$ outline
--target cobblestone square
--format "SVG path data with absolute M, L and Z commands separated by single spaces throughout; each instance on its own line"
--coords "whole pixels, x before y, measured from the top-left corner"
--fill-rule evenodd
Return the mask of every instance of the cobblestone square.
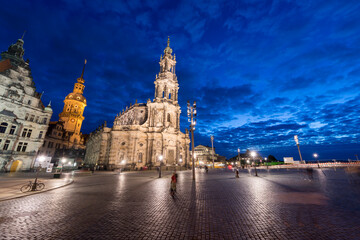
M 208 174 L 203 170 L 196 170 L 196 182 L 192 181 L 192 171 L 178 171 L 177 195 L 173 200 L 169 193 L 171 172 L 164 172 L 162 178 L 158 178 L 157 172 L 127 172 L 119 174 L 96 172 L 93 176 L 75 177 L 74 184 L 48 192 L 0 202 L 0 223 L 1 239 L 360 239 L 360 233 L 360 182 L 358 176 L 346 174 L 345 169 L 315 169 L 312 181 L 304 171 L 295 169 L 259 169 L 259 177 L 254 176 L 247 170 L 241 170 L 239 179 L 231 170 L 210 170 Z

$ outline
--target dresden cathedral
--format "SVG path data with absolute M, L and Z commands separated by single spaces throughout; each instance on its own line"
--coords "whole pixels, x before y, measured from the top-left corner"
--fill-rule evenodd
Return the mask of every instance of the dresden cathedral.
M 161 164 L 169 166 L 182 165 L 186 165 L 190 162 L 189 147 L 190 140 L 186 129 L 186 135 L 180 131 L 180 115 L 181 111 L 178 101 L 178 95 L 179 85 L 175 71 L 176 59 L 168 39 L 167 46 L 164 51 L 164 55 L 160 57 L 160 71 L 155 80 L 155 97 L 152 102 L 149 98 L 146 103 L 140 103 L 136 102 L 128 107 L 116 116 L 112 128 L 107 127 L 106 123 L 95 131 L 91 133 L 86 145 L 85 164 L 96 165 L 100 168 L 109 170 L 127 167 L 135 168 L 157 166 Z

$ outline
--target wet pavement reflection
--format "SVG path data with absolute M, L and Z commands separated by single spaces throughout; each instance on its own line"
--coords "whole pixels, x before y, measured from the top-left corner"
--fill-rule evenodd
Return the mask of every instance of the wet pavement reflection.
M 96 173 L 92 176 L 76 177 L 72 185 L 59 189 L 22 198 L 0 202 L 0 223 L 1 239 L 154 239 L 360 239 L 360 228 L 358 223 L 360 219 L 360 181 L 358 176 L 349 176 L 344 169 L 326 169 L 315 169 L 312 180 L 302 169 L 258 169 L 258 178 L 246 169 L 240 171 L 240 178 L 236 178 L 234 171 L 219 169 L 211 170 L 207 173 L 203 170 L 196 170 L 196 179 L 194 183 L 191 171 L 178 171 L 177 193 L 174 199 L 170 196 L 170 180 L 171 172 L 164 172 L 162 178 L 158 178 L 157 172 L 115 173 Z

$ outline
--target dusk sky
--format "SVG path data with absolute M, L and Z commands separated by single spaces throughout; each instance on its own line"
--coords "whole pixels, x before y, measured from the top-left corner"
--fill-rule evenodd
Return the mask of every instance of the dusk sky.
M 304 160 L 311 160 L 314 152 L 319 153 L 319 159 L 356 159 L 355 154 L 360 154 L 360 79 L 360 2 L 356 0 L 337 1 L 331 0 L 267 1 L 263 0 L 229 1 L 156 1 L 152 0 L 106 1 L 84 0 L 34 1 L 2 0 L 0 12 L 0 52 L 4 51 L 27 31 L 24 38 L 25 60 L 29 58 L 33 76 L 38 93 L 44 91 L 43 100 L 45 105 L 51 100 L 54 112 L 52 120 L 57 120 L 62 109 L 65 96 L 72 91 L 76 79 L 80 76 L 85 58 L 87 62 L 84 78 L 87 103 L 82 131 L 89 134 L 106 120 L 111 127 L 116 114 L 137 99 L 139 103 L 154 98 L 154 77 L 159 71 L 159 59 L 165 47 L 168 35 L 177 61 L 176 72 L 180 87 L 178 100 L 182 110 L 181 129 L 188 128 L 186 109 L 186 100 L 197 101 L 198 113 L 198 122 L 195 134 L 195 145 L 201 144 L 211 146 L 210 135 L 214 135 L 216 152 L 227 157 L 235 156 L 239 147 L 243 153 L 246 149 L 258 150 L 264 157 L 271 154 L 279 159 L 290 157 L 300 159 L 293 136 L 297 133 Z

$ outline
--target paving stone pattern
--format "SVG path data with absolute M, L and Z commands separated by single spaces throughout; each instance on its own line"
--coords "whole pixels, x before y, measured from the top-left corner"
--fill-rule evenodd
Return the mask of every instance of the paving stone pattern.
M 259 170 L 259 177 L 252 176 L 247 170 L 240 171 L 240 179 L 230 170 L 211 170 L 207 174 L 202 170 L 197 170 L 196 181 L 191 181 L 192 173 L 188 171 L 177 172 L 179 176 L 176 196 L 173 200 L 169 193 L 170 183 L 170 173 L 163 172 L 163 178 L 159 179 L 156 172 L 109 174 L 96 173 L 92 176 L 76 178 L 74 183 L 66 187 L 22 198 L 0 202 L 0 239 L 360 239 L 360 182 L 358 176 L 349 175 L 342 169 L 315 169 L 314 178 L 311 182 L 305 172 L 296 170 Z

